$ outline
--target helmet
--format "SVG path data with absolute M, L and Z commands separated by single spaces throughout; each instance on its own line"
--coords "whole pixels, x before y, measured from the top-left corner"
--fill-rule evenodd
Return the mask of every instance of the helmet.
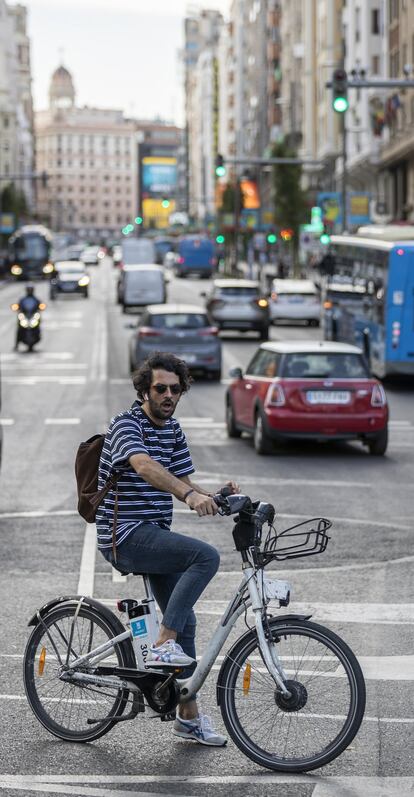
M 26 287 L 26 293 L 28 296 L 32 296 L 34 293 L 34 287 L 32 284 L 28 284 Z

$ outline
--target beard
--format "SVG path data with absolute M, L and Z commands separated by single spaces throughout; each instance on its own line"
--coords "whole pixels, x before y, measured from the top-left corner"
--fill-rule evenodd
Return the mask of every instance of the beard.
M 170 399 L 165 399 L 159 403 L 155 401 L 149 396 L 148 402 L 149 408 L 152 416 L 160 420 L 164 420 L 168 419 L 173 415 L 177 402 L 175 402 Z

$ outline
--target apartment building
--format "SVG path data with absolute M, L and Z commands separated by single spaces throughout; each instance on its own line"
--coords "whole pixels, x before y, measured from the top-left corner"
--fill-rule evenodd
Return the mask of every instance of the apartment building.
M 27 9 L 22 5 L 10 6 L 0 0 L 0 173 L 1 179 L 0 188 L 4 188 L 8 181 L 8 175 L 12 176 L 16 188 L 24 193 L 29 210 L 34 210 L 34 182 L 30 176 L 34 169 L 34 149 L 33 108 L 31 90 L 30 42 L 27 33 Z

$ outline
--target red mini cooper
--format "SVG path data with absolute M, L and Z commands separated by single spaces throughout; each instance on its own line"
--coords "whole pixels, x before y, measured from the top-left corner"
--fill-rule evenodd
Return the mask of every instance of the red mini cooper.
M 274 442 L 290 439 L 337 440 L 359 440 L 368 447 L 370 454 L 379 456 L 385 454 L 388 437 L 388 405 L 384 390 L 380 382 L 371 375 L 361 350 L 355 346 L 334 342 L 295 342 L 264 342 L 256 352 L 244 374 L 240 368 L 231 369 L 230 374 L 234 379 L 226 393 L 226 424 L 229 437 L 239 437 L 244 430 L 253 435 L 255 448 L 258 454 L 271 453 Z

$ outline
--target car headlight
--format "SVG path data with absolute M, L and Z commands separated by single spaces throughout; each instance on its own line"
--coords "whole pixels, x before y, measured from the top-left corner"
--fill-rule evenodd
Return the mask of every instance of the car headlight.
M 54 267 L 52 263 L 48 263 L 44 265 L 43 269 L 42 269 L 44 274 L 49 274 L 53 272 L 54 271 Z
M 15 264 L 11 267 L 11 273 L 16 276 L 18 276 L 22 274 L 22 269 L 19 265 Z
M 84 287 L 88 285 L 90 280 L 91 279 L 87 276 L 83 276 L 78 280 L 78 284 L 80 287 Z

